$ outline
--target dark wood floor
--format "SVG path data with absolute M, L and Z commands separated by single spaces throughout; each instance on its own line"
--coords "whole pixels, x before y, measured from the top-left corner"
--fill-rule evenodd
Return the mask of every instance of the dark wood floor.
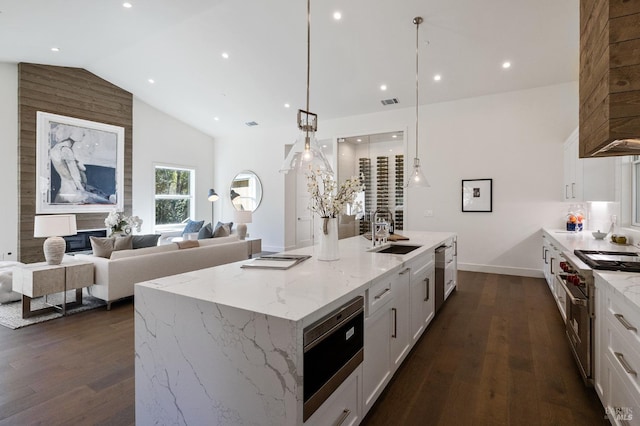
M 567 345 L 559 313 L 543 280 L 475 273 L 460 272 L 459 290 L 448 300 L 437 318 L 409 356 L 363 423 L 367 425 L 500 425 L 593 425 L 606 424 L 602 407 L 594 391 L 583 386 Z M 112 311 L 95 310 L 16 330 L 10 330 L 0 326 L 0 426 L 41 424 L 54 425 L 134 425 L 134 352 L 133 303 L 113 304 Z

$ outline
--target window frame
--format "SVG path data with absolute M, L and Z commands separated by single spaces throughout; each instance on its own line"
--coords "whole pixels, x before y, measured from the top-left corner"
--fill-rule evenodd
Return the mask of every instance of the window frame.
M 195 175 L 196 171 L 194 167 L 180 165 L 156 163 L 153 167 L 153 182 L 154 190 L 153 207 L 154 229 L 155 232 L 165 232 L 178 231 L 184 229 L 184 223 L 189 219 L 193 219 L 195 214 L 195 184 L 196 180 Z M 158 169 L 166 169 L 184 171 L 189 172 L 189 195 L 180 195 L 156 194 L 156 175 Z M 182 222 L 171 224 L 164 224 L 158 225 L 156 215 L 156 204 L 157 200 L 183 200 L 185 199 L 189 200 L 189 217 Z

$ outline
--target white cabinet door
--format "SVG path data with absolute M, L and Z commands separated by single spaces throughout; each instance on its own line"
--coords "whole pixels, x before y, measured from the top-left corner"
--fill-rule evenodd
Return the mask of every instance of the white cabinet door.
M 392 322 L 392 328 L 390 337 L 392 368 L 393 372 L 401 364 L 409 351 L 411 346 L 410 329 L 410 288 L 411 268 L 406 268 L 397 275 L 394 284 L 394 295 L 391 308 Z
M 564 164 L 563 201 L 582 201 L 582 166 L 579 160 L 578 132 L 577 128 L 564 143 L 564 157 L 563 155 Z
M 411 303 L 411 333 L 414 343 L 419 339 L 434 316 L 435 307 L 434 300 L 434 292 L 435 274 L 432 262 L 430 267 L 426 268 L 420 273 L 412 276 L 411 283 L 410 297 Z
M 392 374 L 391 369 L 390 339 L 392 328 L 392 322 L 391 309 L 392 300 L 379 308 L 364 320 L 364 349 L 363 376 L 364 416 L 371 407 L 388 382 Z
M 362 394 L 362 370 L 359 366 L 318 409 L 304 424 L 304 426 L 320 426 L 331 425 L 354 426 L 359 424 L 362 418 L 361 414 Z

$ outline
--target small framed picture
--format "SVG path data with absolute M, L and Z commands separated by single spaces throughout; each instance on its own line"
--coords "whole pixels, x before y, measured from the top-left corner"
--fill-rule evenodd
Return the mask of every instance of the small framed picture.
M 469 180 L 462 180 L 462 212 L 492 212 L 492 179 L 471 179 Z

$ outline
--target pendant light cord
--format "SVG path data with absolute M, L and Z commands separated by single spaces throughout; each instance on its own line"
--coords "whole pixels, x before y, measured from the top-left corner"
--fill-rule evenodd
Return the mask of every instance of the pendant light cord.
M 416 26 L 416 130 L 415 134 L 416 140 L 416 146 L 415 159 L 419 158 L 418 153 L 418 146 L 419 114 L 419 26 L 424 20 L 420 17 L 416 17 L 413 21 Z
M 305 129 L 306 133 L 305 142 L 305 148 L 307 151 L 310 147 L 309 130 L 309 115 L 310 81 L 310 30 L 311 22 L 310 1 L 312 0 L 307 0 L 307 59 L 306 92 L 306 122 Z

